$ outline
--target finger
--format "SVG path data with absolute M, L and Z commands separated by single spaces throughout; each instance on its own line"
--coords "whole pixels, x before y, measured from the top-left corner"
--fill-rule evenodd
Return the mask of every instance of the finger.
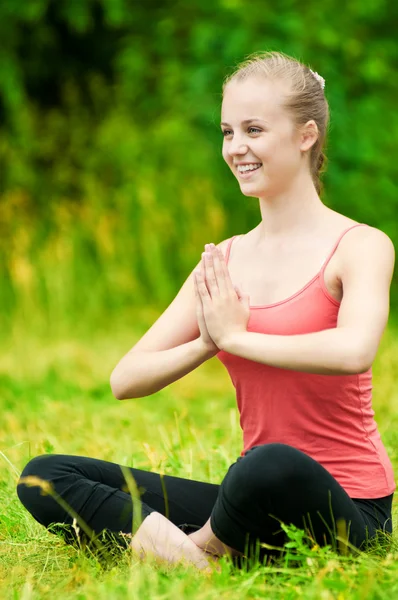
M 239 299 L 241 299 L 242 296 L 240 288 L 236 285 L 234 285 L 234 288 Z
M 202 282 L 204 293 L 207 292 L 208 299 L 209 297 L 210 299 L 210 295 L 207 289 L 206 284 L 203 279 L 203 277 L 199 271 L 195 271 L 194 274 L 194 282 L 195 294 L 197 302 L 197 306 L 202 313 L 203 313 L 204 309 L 204 300 L 203 295 L 200 291 L 200 281 Z
M 198 291 L 199 294 L 202 302 L 206 302 L 209 300 L 210 296 L 204 280 L 202 275 L 200 272 L 196 272 L 196 279 Z
M 214 245 L 207 245 L 208 251 L 210 253 L 212 266 L 213 266 L 214 278 L 216 282 L 219 293 L 221 296 L 226 297 L 229 292 L 228 284 L 226 280 L 225 273 L 220 257 L 218 250 Z
M 212 297 L 219 294 L 219 289 L 217 281 L 214 270 L 213 260 L 210 252 L 203 252 L 202 255 L 202 260 L 204 268 L 204 278 L 209 292 Z
M 235 291 L 235 287 L 231 279 L 229 271 L 223 254 L 220 248 L 214 247 L 214 252 L 217 256 L 217 262 L 219 266 L 220 272 L 222 272 L 222 282 L 224 293 L 229 294 L 227 293 L 232 293 Z
M 204 258 L 202 253 L 202 259 L 200 263 L 200 271 L 199 273 L 201 276 L 206 285 L 209 292 L 210 294 L 209 286 L 207 285 L 206 278 L 206 272 Z

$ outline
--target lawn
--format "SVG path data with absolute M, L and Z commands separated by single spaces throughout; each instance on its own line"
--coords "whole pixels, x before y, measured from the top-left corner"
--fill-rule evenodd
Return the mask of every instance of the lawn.
M 221 564 L 221 571 L 205 575 L 188 566 L 160 566 L 149 563 L 141 564 L 127 552 L 105 564 L 89 553 L 66 545 L 35 522 L 18 501 L 15 488 L 19 474 L 29 458 L 42 453 L 61 453 L 86 455 L 163 473 L 219 483 L 230 464 L 235 461 L 241 450 L 241 434 L 235 403 L 234 390 L 224 367 L 214 358 L 184 378 L 150 397 L 125 401 L 114 400 L 109 387 L 109 375 L 114 365 L 139 336 L 121 323 L 111 331 L 102 331 L 89 335 L 72 332 L 49 338 L 25 332 L 16 326 L 12 337 L 2 344 L 0 360 L 0 403 L 2 420 L 0 454 L 1 483 L 0 562 L 0 599 L 119 599 L 235 598 L 247 598 L 339 600 L 398 598 L 398 537 L 394 536 L 389 550 L 377 548 L 356 558 L 336 555 L 330 549 L 308 548 L 301 543 L 299 534 L 291 532 L 291 548 L 278 566 L 258 566 L 238 571 L 225 559 Z M 398 387 L 395 375 L 398 347 L 394 330 L 390 328 L 385 334 L 374 367 L 374 409 L 383 441 L 396 470 L 398 466 Z M 397 522 L 398 508 L 394 503 L 394 526 Z M 295 563 L 291 558 L 296 546 Z

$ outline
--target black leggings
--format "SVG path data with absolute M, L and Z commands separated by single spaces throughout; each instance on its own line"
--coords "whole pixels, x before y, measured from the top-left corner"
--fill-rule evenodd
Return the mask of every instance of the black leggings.
M 293 447 L 278 442 L 254 447 L 232 464 L 220 485 L 196 481 L 129 468 L 141 495 L 142 519 L 154 511 L 159 512 L 187 532 L 203 526 L 210 516 L 212 530 L 223 543 L 249 556 L 257 541 L 276 547 L 282 547 L 287 539 L 280 523 L 292 524 L 306 531 L 319 545 L 330 544 L 339 551 L 336 535 L 341 535 L 340 523 L 345 524 L 349 542 L 362 550 L 379 530 L 392 534 L 391 508 L 393 495 L 375 499 L 352 499 L 326 469 L 306 454 Z M 43 455 L 30 460 L 20 477 L 34 476 L 51 483 L 57 494 L 73 508 L 94 532 L 132 533 L 133 505 L 120 465 L 87 457 L 60 455 Z M 20 483 L 17 489 L 20 500 L 37 521 L 47 527 L 55 523 L 72 524 L 73 519 L 51 496 L 42 494 L 41 488 Z M 276 552 L 262 548 L 260 556 Z

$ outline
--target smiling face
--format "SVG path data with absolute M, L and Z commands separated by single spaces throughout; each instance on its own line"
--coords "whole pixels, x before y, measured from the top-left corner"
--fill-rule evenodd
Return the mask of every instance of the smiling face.
M 283 94 L 287 92 L 286 83 L 250 77 L 243 81 L 233 80 L 228 83 L 224 92 L 221 123 L 224 138 L 223 145 L 223 157 L 237 179 L 244 195 L 258 197 L 275 195 L 287 188 L 302 168 L 308 168 L 303 162 L 302 152 L 304 148 L 301 135 L 283 105 Z

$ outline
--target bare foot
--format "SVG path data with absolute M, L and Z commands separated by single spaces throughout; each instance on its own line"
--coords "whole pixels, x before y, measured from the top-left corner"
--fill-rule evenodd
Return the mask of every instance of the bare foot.
M 214 560 L 203 550 L 198 547 L 189 537 L 170 521 L 160 513 L 152 512 L 143 522 L 133 537 L 131 544 L 132 550 L 142 559 L 149 557 L 156 558 L 172 564 L 179 562 L 187 562 L 195 565 L 198 569 L 210 572 L 215 568 Z
M 210 517 L 202 528 L 192 533 L 187 536 L 201 549 L 214 555 L 221 556 L 227 554 L 232 557 L 239 556 L 243 556 L 243 554 L 233 548 L 226 545 L 217 538 L 211 528 L 210 521 Z

